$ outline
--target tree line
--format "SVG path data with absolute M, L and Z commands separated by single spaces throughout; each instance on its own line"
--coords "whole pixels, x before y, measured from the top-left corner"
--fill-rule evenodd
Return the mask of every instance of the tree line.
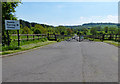
M 56 34 L 65 35 L 69 35 L 73 34 L 73 30 L 71 29 L 61 25 L 62 26 L 57 26 L 57 27 L 49 25 L 43 24 L 33 23 L 27 22 L 29 21 L 20 20 L 20 34 L 49 34 L 47 33 L 52 34 Z M 9 32 L 11 33 L 9 34 L 15 34 L 18 32 L 14 30 L 13 30 Z

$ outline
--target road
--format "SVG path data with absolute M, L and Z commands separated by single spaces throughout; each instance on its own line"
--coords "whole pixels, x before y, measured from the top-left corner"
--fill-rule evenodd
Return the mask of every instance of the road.
M 86 41 L 78 42 L 74 40 L 70 40 L 72 41 L 64 41 L 50 45 L 48 45 L 42 48 L 34 50 L 31 51 L 26 53 L 13 56 L 9 57 L 3 58 L 3 82 L 117 82 L 118 80 L 118 48 L 108 44 L 100 42 L 92 42 Z

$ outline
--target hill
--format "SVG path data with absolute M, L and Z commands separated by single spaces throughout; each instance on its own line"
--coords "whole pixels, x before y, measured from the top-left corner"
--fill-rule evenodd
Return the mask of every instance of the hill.
M 20 18 L 20 23 L 22 26 L 23 29 L 26 25 L 28 28 L 34 27 L 36 24 L 38 24 L 44 27 L 44 28 L 47 27 L 54 27 L 54 26 L 43 24 L 36 23 L 34 22 L 31 23 L 27 21 L 25 21 L 21 19 Z

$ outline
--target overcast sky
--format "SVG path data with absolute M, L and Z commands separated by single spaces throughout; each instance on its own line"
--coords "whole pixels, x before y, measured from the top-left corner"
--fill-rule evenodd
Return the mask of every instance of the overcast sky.
M 16 8 L 16 13 L 15 13 L 18 18 L 18 19 L 22 19 L 31 22 L 36 22 L 42 24 L 48 24 L 56 26 L 59 25 L 80 25 L 84 23 L 88 23 L 93 22 L 97 23 L 98 22 L 108 22 L 117 23 L 118 21 L 118 2 L 23 2 L 20 6 Z

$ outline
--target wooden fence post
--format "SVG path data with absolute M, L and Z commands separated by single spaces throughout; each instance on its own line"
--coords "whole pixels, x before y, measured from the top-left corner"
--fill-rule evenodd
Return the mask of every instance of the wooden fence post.
M 106 35 L 102 34 L 102 43 L 104 40 L 104 36 Z
M 95 35 L 93 35 L 93 40 L 94 42 Z
M 120 34 L 118 34 L 118 42 L 120 42 Z
M 109 39 L 109 34 L 107 34 L 107 39 Z
M 27 35 L 27 42 L 28 40 L 28 33 Z
M 79 33 L 79 42 L 81 42 L 81 38 L 80 40 L 81 35 Z
M 117 41 L 117 33 L 115 36 L 115 41 Z
M 38 37 L 38 41 L 39 39 L 39 35 L 37 35 Z
M 99 40 L 101 40 L 101 35 L 99 33 Z
M 48 40 L 49 40 L 49 32 L 47 36 Z
M 9 33 L 7 29 L 7 36 L 8 42 L 7 44 L 9 47 L 10 43 L 10 39 L 9 41 L 10 37 L 9 39 Z
M 33 35 L 33 41 L 34 39 L 34 33 Z
M 18 46 L 20 46 L 20 39 L 19 30 L 17 30 L 18 36 Z
M 110 34 L 109 40 L 112 40 L 112 34 Z
M 55 41 L 57 41 L 57 37 L 55 33 L 54 36 L 55 34 Z

